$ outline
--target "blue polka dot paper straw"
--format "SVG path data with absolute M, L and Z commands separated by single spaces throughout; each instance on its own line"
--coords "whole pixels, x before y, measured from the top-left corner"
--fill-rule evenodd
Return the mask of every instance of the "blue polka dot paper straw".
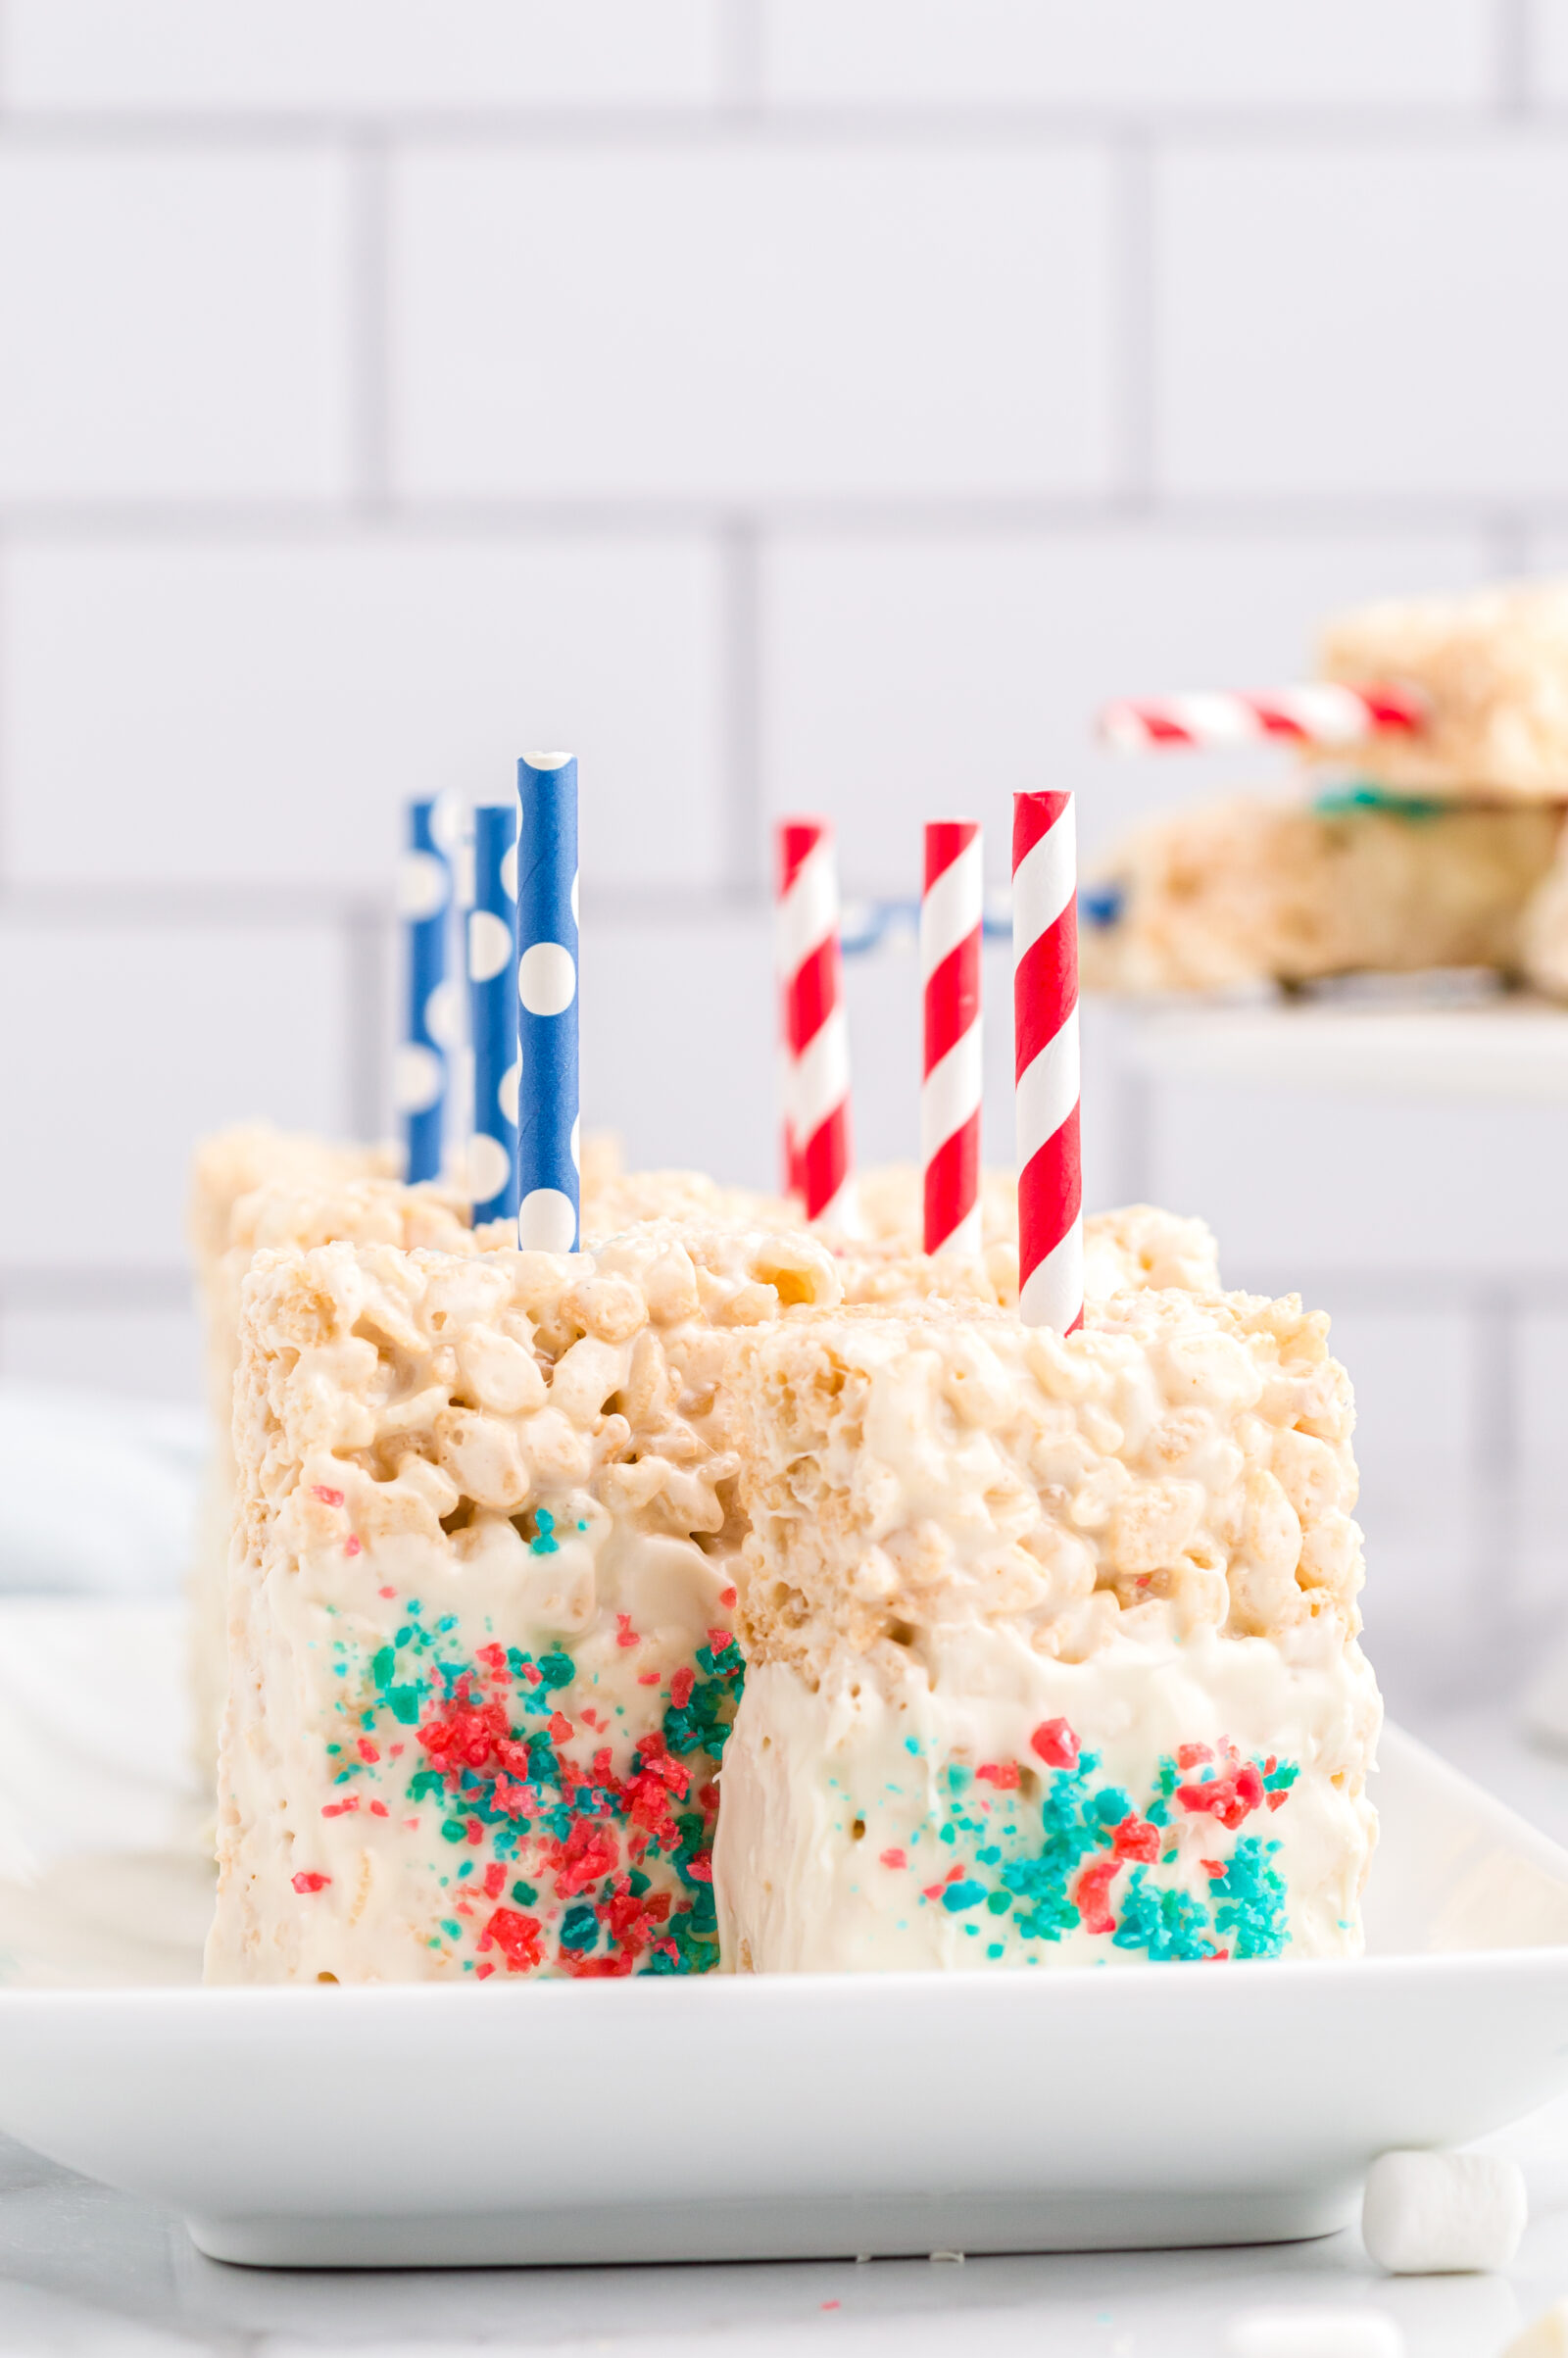
M 579 1238 L 577 769 L 575 758 L 561 752 L 524 756 L 518 762 L 519 842 L 517 913 L 520 1085 L 518 1107 L 518 1246 L 561 1253 L 576 1250 Z
M 452 897 L 452 852 L 456 816 L 445 797 L 408 805 L 408 848 L 399 863 L 397 901 L 405 931 L 406 1019 L 395 1064 L 395 1101 L 404 1121 L 406 1150 L 405 1175 L 410 1184 L 441 1176 L 448 1085 L 448 1052 L 458 1040 L 458 994 L 448 975 L 448 925 Z
M 473 1064 L 473 1122 L 467 1150 L 467 1177 L 475 1223 L 514 1216 L 517 1210 L 518 1008 L 516 986 L 516 809 L 510 805 L 475 809 L 473 902 L 467 920 L 467 966 Z

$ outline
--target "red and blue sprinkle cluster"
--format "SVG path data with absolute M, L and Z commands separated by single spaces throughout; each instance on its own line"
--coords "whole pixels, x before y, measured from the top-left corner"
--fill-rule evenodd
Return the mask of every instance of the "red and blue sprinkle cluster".
M 919 1902 L 964 1918 L 964 1933 L 976 1938 L 1005 1918 L 1025 1942 L 1054 1942 L 1078 1929 L 1157 1962 L 1277 1957 L 1289 1940 L 1285 1883 L 1271 1862 L 1281 1844 L 1252 1834 L 1239 1836 L 1226 1858 L 1202 1858 L 1207 1903 L 1160 1873 L 1181 1860 L 1171 1831 L 1180 1819 L 1206 1816 L 1233 1835 L 1254 1814 L 1266 1819 L 1287 1801 L 1299 1766 L 1274 1757 L 1244 1757 L 1231 1743 L 1188 1744 L 1158 1762 L 1153 1791 L 1141 1811 L 1122 1788 L 1095 1780 L 1101 1756 L 1085 1750 L 1065 1719 L 1054 1719 L 1034 1730 L 1030 1749 L 1048 1772 L 1040 1809 L 1040 1837 L 1025 1823 L 1024 1777 L 1038 1774 L 1032 1763 L 947 1764 L 940 1777 L 949 1800 L 936 1840 L 968 1855 L 921 1889 Z M 909 1867 L 906 1850 L 883 1851 L 884 1867 Z M 1006 1943 L 994 1938 L 983 1952 L 992 1960 L 1004 1956 Z
M 433 1837 L 430 1855 L 442 1900 L 427 1944 L 476 1976 L 553 1971 L 582 1978 L 708 1972 L 719 1961 L 710 1856 L 717 1802 L 716 1773 L 743 1685 L 743 1662 L 731 1632 L 713 1627 L 688 1668 L 643 1674 L 638 1683 L 663 1688 L 662 1723 L 636 1741 L 621 1774 L 614 1767 L 619 1707 L 607 1713 L 570 1653 L 559 1646 L 537 1652 L 492 1641 L 469 1654 L 459 1649 L 457 1615 L 430 1616 L 412 1598 L 393 1637 L 368 1655 L 338 1639 L 334 1671 L 345 1683 L 334 1713 L 350 1731 L 325 1745 L 332 1793 L 321 1817 L 361 1814 Z M 302 1897 L 324 1891 L 331 1877 L 308 1870 L 292 1877 Z M 617 1616 L 616 1645 L 633 1648 L 642 1642 L 625 1614 Z

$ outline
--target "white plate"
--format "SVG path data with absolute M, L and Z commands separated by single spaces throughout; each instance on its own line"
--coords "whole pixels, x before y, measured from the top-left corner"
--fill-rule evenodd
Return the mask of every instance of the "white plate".
M 1282 2239 L 1327 2233 L 1348 2220 L 1367 2160 L 1387 2146 L 1457 2141 L 1505 2124 L 1568 2084 L 1568 1855 L 1410 1741 L 1389 1731 L 1377 1793 L 1385 1829 L 1374 1877 L 1368 1960 L 993 1974 L 361 1989 L 16 1988 L 0 1990 L 0 2127 L 74 2170 L 179 2210 L 207 2254 L 260 2265 L 414 2266 L 1058 2249 Z M 73 1954 L 78 1978 L 93 1962 L 78 1913 Z M 122 1861 L 127 1895 L 142 1870 Z

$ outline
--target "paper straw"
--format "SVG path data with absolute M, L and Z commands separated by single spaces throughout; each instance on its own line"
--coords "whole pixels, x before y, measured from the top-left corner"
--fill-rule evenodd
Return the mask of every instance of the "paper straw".
M 804 1197 L 807 1217 L 845 1234 L 855 1226 L 850 1126 L 850 1066 L 839 938 L 839 894 L 831 824 L 818 818 L 793 818 L 777 825 L 777 954 L 781 990 L 786 1146 L 791 1192 Z
M 924 832 L 924 888 L 920 913 L 920 949 L 923 1001 L 923 1078 L 920 1105 L 924 1251 L 978 1257 L 982 1245 L 979 1197 L 982 1080 L 981 954 L 984 913 L 981 829 L 974 821 L 927 823 Z
M 1083 1321 L 1083 1273 L 1075 830 L 1073 797 L 1067 793 L 1015 793 L 1012 854 L 1014 964 L 1015 1105 L 1018 1166 L 1020 1314 L 1023 1323 L 1069 1333 Z
M 396 1106 L 405 1123 L 405 1178 L 412 1184 L 441 1176 L 448 1081 L 448 1052 L 456 1032 L 448 974 L 448 920 L 452 898 L 451 853 L 455 814 L 444 797 L 408 805 L 408 848 L 398 862 L 397 905 L 405 932 L 405 1026 L 395 1060 L 394 1089 Z
M 512 805 L 479 807 L 474 812 L 473 906 L 468 915 L 466 949 L 473 1066 L 473 1124 L 467 1150 L 467 1180 L 476 1223 L 515 1216 L 518 1207 L 517 1122 L 520 1066 L 517 969 L 517 810 Z
M 1418 732 L 1429 718 L 1429 700 L 1418 690 L 1392 683 L 1353 687 L 1335 683 L 1309 683 L 1259 694 L 1190 693 L 1157 700 L 1111 703 L 1099 715 L 1099 732 L 1105 742 L 1121 751 L 1226 746 L 1277 739 L 1329 748 L 1354 746 L 1381 730 Z
M 564 1253 L 578 1248 L 580 1201 L 579 1153 L 577 763 L 568 753 L 536 753 L 518 762 L 517 962 L 520 1066 L 518 1108 L 518 1244 L 523 1248 Z

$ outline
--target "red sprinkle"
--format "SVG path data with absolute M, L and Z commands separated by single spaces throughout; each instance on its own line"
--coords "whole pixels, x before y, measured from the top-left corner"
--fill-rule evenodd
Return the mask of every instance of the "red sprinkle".
M 344 1503 L 345 1495 L 342 1491 L 320 1486 L 314 1486 L 312 1495 L 319 1501 L 331 1507 L 341 1507 Z
M 1289 1797 L 1287 1790 L 1277 1790 L 1266 1793 L 1267 1805 L 1271 1813 L 1279 1809 Z
M 1214 1756 L 1210 1746 L 1200 1744 L 1189 1744 L 1179 1747 L 1177 1754 L 1177 1766 L 1184 1771 L 1211 1761 Z
M 901 1847 L 891 1847 L 880 1853 L 880 1864 L 891 1869 L 902 1869 L 907 1866 L 906 1852 Z
M 505 1869 L 500 1861 L 492 1861 L 485 1870 L 484 1889 L 486 1896 L 492 1899 L 500 1898 L 505 1879 Z
M 1015 1762 L 981 1765 L 975 1772 L 977 1780 L 991 1783 L 998 1791 L 1008 1791 L 1017 1789 L 1020 1781 L 1020 1770 Z
M 670 1684 L 671 1702 L 676 1709 L 684 1709 L 689 1703 L 695 1685 L 695 1674 L 690 1667 L 682 1667 L 673 1674 Z
M 1087 1931 L 1095 1935 L 1115 1932 L 1115 1920 L 1109 1908 L 1109 1887 L 1118 1869 L 1119 1861 L 1112 1858 L 1100 1861 L 1084 1869 L 1078 1877 L 1073 1896 Z
M 710 1852 L 700 1852 L 693 1855 L 688 1862 L 686 1871 L 693 1881 L 710 1885 L 712 1881 L 712 1865 Z
M 292 1885 L 295 1891 L 302 1894 L 318 1892 L 331 1882 L 331 1878 L 322 1873 L 301 1871 L 292 1876 Z
M 641 1635 L 632 1629 L 630 1615 L 625 1613 L 616 1613 L 617 1628 L 616 1645 L 622 1648 L 631 1648 L 641 1644 Z
M 564 1714 L 558 1710 L 553 1713 L 549 1726 L 549 1735 L 558 1742 L 568 1741 L 574 1732 L 573 1724 Z
M 467 1842 L 476 1847 L 483 1840 L 483 1823 L 476 1817 L 470 1817 L 466 1822 L 466 1834 Z
M 658 1686 L 661 1682 L 661 1674 L 657 1671 L 650 1671 L 638 1675 L 637 1684 L 644 1686 Z
M 1056 1718 L 1041 1724 L 1033 1733 L 1030 1740 L 1031 1749 L 1049 1765 L 1055 1768 L 1070 1769 L 1076 1765 L 1080 1748 L 1078 1739 L 1064 1718 Z
M 1130 1815 L 1114 1829 L 1112 1857 L 1117 1861 L 1128 1860 L 1155 1863 L 1160 1859 L 1162 1836 L 1159 1829 L 1151 1823 Z
M 362 1736 L 358 1741 L 358 1749 L 361 1759 L 367 1763 L 378 1763 L 380 1758 L 379 1749 L 366 1737 Z
M 542 1960 L 541 1927 L 538 1920 L 505 1907 L 495 1909 L 486 1924 L 477 1944 L 481 1952 L 494 1945 L 502 1950 L 509 1972 L 525 1972 L 537 1966 Z
M 738 1601 L 736 1588 L 730 1584 L 720 1594 L 719 1600 L 721 1607 L 725 1609 L 733 1609 Z
M 1213 1879 L 1221 1878 L 1225 1872 L 1225 1863 L 1219 1860 L 1207 1859 L 1200 1859 L 1199 1863 L 1206 1875 Z
M 386 1818 L 389 1814 L 387 1805 L 379 1800 L 372 1800 L 369 1804 L 369 1813 L 380 1818 Z
M 1231 1767 L 1225 1774 L 1208 1782 L 1178 1787 L 1176 1797 L 1190 1813 L 1211 1814 L 1220 1824 L 1234 1832 L 1250 1813 L 1263 1804 L 1265 1793 L 1261 1776 L 1254 1763 L 1244 1761 Z
M 710 1649 L 716 1654 L 721 1652 L 733 1643 L 733 1632 L 727 1629 L 710 1628 L 707 1634 Z
M 360 1804 L 358 1795 L 352 1795 L 340 1801 L 322 1806 L 320 1814 L 325 1818 L 333 1818 L 339 1815 L 358 1811 Z
M 934 1885 L 924 1889 L 924 1896 L 930 1899 L 940 1898 L 946 1887 L 962 1878 L 964 1870 L 961 1864 L 955 1864 L 942 1879 Z
M 496 1969 L 492 1964 L 487 1962 L 475 1968 L 475 1980 L 482 1980 L 492 1975 Z
M 357 1557 L 362 1551 L 362 1543 L 356 1535 L 350 1535 L 344 1546 L 344 1554 L 349 1558 Z
M 385 1586 L 379 1589 L 378 1594 L 381 1597 L 390 1599 L 396 1596 L 396 1589 L 391 1586 Z

